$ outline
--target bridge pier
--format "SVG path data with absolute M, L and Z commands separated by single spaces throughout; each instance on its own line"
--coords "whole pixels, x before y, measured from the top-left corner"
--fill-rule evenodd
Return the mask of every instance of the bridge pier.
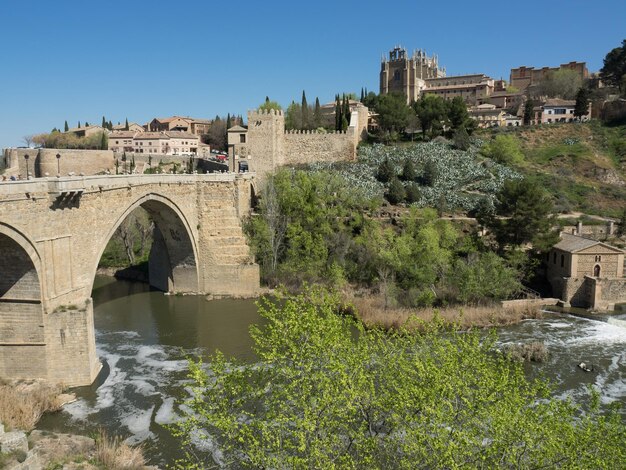
M 102 367 L 96 353 L 96 349 L 92 299 L 88 298 L 83 303 L 58 306 L 53 312 L 44 315 L 46 370 L 45 378 L 53 382 L 58 382 L 68 386 L 92 384 Z
M 97 266 L 107 244 L 118 228 L 135 209 L 141 207 L 149 213 L 157 229 L 149 260 L 149 278 L 152 285 L 166 292 L 183 292 L 235 297 L 254 297 L 259 293 L 259 267 L 254 263 L 242 229 L 241 219 L 249 212 L 252 190 L 251 175 L 146 175 L 41 179 L 0 185 L 0 379 L 27 379 L 42 378 L 72 386 L 92 384 L 101 367 L 96 354 L 93 305 L 90 297 Z

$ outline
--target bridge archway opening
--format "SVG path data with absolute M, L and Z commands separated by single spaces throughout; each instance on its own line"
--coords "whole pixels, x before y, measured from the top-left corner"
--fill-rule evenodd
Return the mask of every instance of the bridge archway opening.
M 125 263 L 136 266 L 126 271 L 133 277 L 133 271 L 141 277 L 147 275 L 147 280 L 152 287 L 165 292 L 198 292 L 198 269 L 195 243 L 190 228 L 176 207 L 155 196 L 148 196 L 130 207 L 120 218 L 109 236 L 107 245 L 100 255 L 99 264 L 111 264 L 111 258 L 119 260 L 121 255 Z
M 43 327 L 43 316 L 42 293 L 40 277 L 33 258 L 34 253 L 29 251 L 15 239 L 0 230 L 0 350 L 0 377 L 8 378 L 39 377 L 45 376 L 45 341 Z

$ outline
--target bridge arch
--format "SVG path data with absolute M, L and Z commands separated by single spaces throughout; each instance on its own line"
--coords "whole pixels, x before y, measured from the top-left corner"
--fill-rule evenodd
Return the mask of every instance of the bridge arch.
M 18 230 L 4 223 L 0 223 L 0 376 L 10 378 L 35 377 L 44 377 L 46 372 L 44 331 L 41 327 L 44 322 L 44 310 L 42 301 L 45 297 L 42 279 L 41 259 L 34 244 Z
M 118 228 L 131 213 L 140 207 L 146 210 L 152 218 L 155 224 L 154 239 L 149 259 L 149 278 L 151 286 L 167 292 L 198 292 L 199 288 L 198 254 L 197 239 L 190 223 L 185 214 L 175 202 L 165 196 L 155 193 L 149 193 L 142 196 L 129 205 L 108 230 L 104 239 L 104 243 L 99 248 L 91 273 L 92 288 L 97 268 L 106 247 Z

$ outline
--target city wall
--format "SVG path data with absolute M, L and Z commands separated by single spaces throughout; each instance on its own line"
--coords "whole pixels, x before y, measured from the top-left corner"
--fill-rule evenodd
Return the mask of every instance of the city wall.
M 30 148 L 12 148 L 4 150 L 4 157 L 7 167 L 6 175 L 26 178 L 28 165 L 28 175 L 37 177 L 50 176 L 56 176 L 60 170 L 61 176 L 66 176 L 70 173 L 88 175 L 104 174 L 108 171 L 113 173 L 115 169 L 115 160 L 113 152 L 108 150 L 49 149 L 42 148 L 38 149 Z M 62 155 L 58 160 L 57 155 Z
M 285 118 L 283 112 L 279 110 L 257 110 L 248 112 L 248 126 L 247 139 L 248 163 L 250 171 L 255 172 L 258 178 L 262 180 L 268 174 L 274 171 L 280 166 L 305 164 L 320 161 L 330 162 L 355 160 L 356 156 L 358 143 L 366 136 L 367 129 L 368 109 L 362 105 L 352 111 L 349 127 L 345 132 L 293 131 L 285 131 Z

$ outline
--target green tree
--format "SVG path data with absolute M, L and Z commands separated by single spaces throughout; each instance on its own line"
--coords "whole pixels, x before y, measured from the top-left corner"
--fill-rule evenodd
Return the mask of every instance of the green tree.
M 421 192 L 418 185 L 416 183 L 412 182 L 406 186 L 406 199 L 408 203 L 414 203 L 419 201 L 421 197 Z
M 523 124 L 526 125 L 530 125 L 532 121 L 534 118 L 534 101 L 530 98 L 528 98 L 525 103 L 524 105 L 523 120 Z
M 102 118 L 101 127 L 105 129 L 107 128 L 107 122 L 104 115 L 103 117 L 102 115 Z
M 471 144 L 469 135 L 465 127 L 466 126 L 462 126 L 455 130 L 453 137 L 453 141 L 455 148 L 465 151 L 469 149 Z
M 558 239 L 558 234 L 554 229 L 555 223 L 552 199 L 542 188 L 528 179 L 507 180 L 497 195 L 493 211 L 485 208 L 476 215 L 480 224 L 488 228 L 495 238 L 502 251 L 509 245 L 518 246 L 531 242 L 535 249 L 542 251 L 549 249 Z
M 421 123 L 422 130 L 424 137 L 428 133 L 433 136 L 439 132 L 442 128 L 447 116 L 447 105 L 442 97 L 430 94 L 429 93 L 413 104 L 414 109 Z
M 617 47 L 611 50 L 605 57 L 603 62 L 603 66 L 600 71 L 600 75 L 603 82 L 610 85 L 618 87 L 622 92 L 626 92 L 626 39 L 623 39 L 621 47 Z
M 459 96 L 457 96 L 450 101 L 448 105 L 448 120 L 452 129 L 457 130 L 465 127 L 469 119 L 470 119 L 466 104 L 463 98 Z
M 313 118 L 313 126 L 316 130 L 322 126 L 322 118 L 320 102 L 318 97 L 316 97 Z
M 404 162 L 403 168 L 400 177 L 401 180 L 406 181 L 415 181 L 418 175 L 412 160 L 408 157 Z
M 482 147 L 481 152 L 487 157 L 499 163 L 506 164 L 513 164 L 518 165 L 522 163 L 524 158 L 521 149 L 519 141 L 514 135 L 497 135 L 496 137 Z
M 301 129 L 302 119 L 302 110 L 301 105 L 296 103 L 293 100 L 288 107 L 285 113 L 285 128 L 291 130 L 296 130 Z
M 232 122 L 230 113 L 227 114 L 226 123 L 226 128 L 227 130 L 231 128 L 232 126 Z
M 77 127 L 80 128 L 81 128 L 81 124 L 79 120 L 78 123 Z
M 576 71 L 568 69 L 560 69 L 558 70 L 548 72 L 543 80 L 539 84 L 536 92 L 539 96 L 556 97 L 564 99 L 573 99 L 582 85 L 582 78 Z
M 403 94 L 397 93 L 381 95 L 378 99 L 375 110 L 378 115 L 378 123 L 380 128 L 384 131 L 392 133 L 403 132 L 408 123 L 409 117 L 413 111 L 406 103 L 406 98 Z
M 67 120 L 66 120 L 64 124 L 64 132 L 68 132 L 69 130 L 69 126 Z
M 125 120 L 125 125 L 124 130 L 128 131 L 129 129 L 129 125 L 127 117 Z
M 428 160 L 424 165 L 423 171 L 421 179 L 421 183 L 426 186 L 430 186 L 430 187 L 434 186 L 436 180 L 438 176 L 438 170 L 436 165 L 433 160 Z
M 394 178 L 396 177 L 396 173 L 395 168 L 393 164 L 387 157 L 381 163 L 377 171 L 376 178 L 380 181 L 384 183 L 390 182 Z
M 264 103 L 260 105 L 258 109 L 264 111 L 268 111 L 273 110 L 278 111 L 282 110 L 282 108 L 280 104 L 274 101 L 271 101 L 268 96 L 266 99 Z
M 485 253 L 473 253 L 465 259 L 458 259 L 451 270 L 450 281 L 458 291 L 456 298 L 464 303 L 475 304 L 482 303 L 486 301 L 501 300 L 507 299 L 521 288 L 517 271 L 507 265 L 504 259 L 492 252 Z
M 103 150 L 107 150 L 108 148 L 108 136 L 106 131 L 103 131 L 101 134 L 100 145 L 100 149 Z
M 404 201 L 406 197 L 406 192 L 402 184 L 396 176 L 390 181 L 388 189 L 385 195 L 386 199 L 392 204 L 398 204 Z
M 589 92 L 585 87 L 581 87 L 578 91 L 576 98 L 576 102 L 574 112 L 574 116 L 580 120 L 582 117 L 587 115 L 589 110 Z
M 304 89 L 302 93 L 301 106 L 302 112 L 301 117 L 301 121 L 300 128 L 304 130 L 310 129 L 311 125 L 309 115 L 309 109 Z
M 335 130 L 339 131 L 342 130 L 342 109 L 340 99 L 338 93 L 335 98 Z
M 259 311 L 264 320 L 263 326 L 250 328 L 258 361 L 251 363 L 231 362 L 220 352 L 210 357 L 211 371 L 199 361 L 190 361 L 190 396 L 181 408 L 182 418 L 171 428 L 185 453 L 175 468 L 375 468 L 621 468 L 626 457 L 625 429 L 618 412 L 600 410 L 598 397 L 591 392 L 590 411 L 585 412 L 572 404 L 554 397 L 549 386 L 540 381 L 528 381 L 520 364 L 494 352 L 496 337 L 472 331 L 463 334 L 445 333 L 436 325 L 426 325 L 422 334 L 387 333 L 377 329 L 368 330 L 348 316 L 336 315 L 345 309 L 336 296 L 319 289 L 311 289 L 300 295 L 261 301 Z M 219 448 L 213 454 L 197 452 L 198 442 Z

